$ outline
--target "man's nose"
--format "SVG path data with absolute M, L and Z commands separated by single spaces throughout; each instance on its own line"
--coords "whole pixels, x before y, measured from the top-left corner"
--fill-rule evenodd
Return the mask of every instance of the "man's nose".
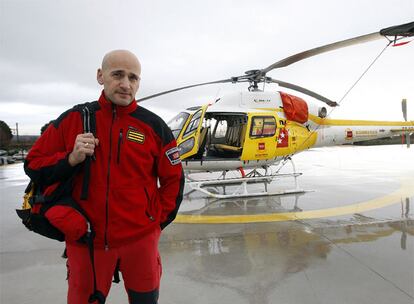
M 130 86 L 130 82 L 128 78 L 129 77 L 123 77 L 120 82 L 120 86 L 124 88 L 129 88 Z

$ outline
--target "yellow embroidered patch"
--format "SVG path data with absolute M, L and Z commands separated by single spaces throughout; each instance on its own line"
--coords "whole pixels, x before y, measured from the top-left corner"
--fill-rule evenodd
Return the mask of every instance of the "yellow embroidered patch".
M 128 140 L 142 144 L 144 143 L 145 139 L 145 135 L 135 130 L 129 129 L 127 132 L 127 138 Z

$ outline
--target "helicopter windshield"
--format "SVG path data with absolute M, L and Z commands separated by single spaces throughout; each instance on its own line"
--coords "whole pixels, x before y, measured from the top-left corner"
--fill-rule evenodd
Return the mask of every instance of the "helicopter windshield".
M 182 129 L 190 114 L 189 114 L 185 112 L 181 112 L 169 121 L 167 124 L 172 131 L 174 137 L 177 139 Z

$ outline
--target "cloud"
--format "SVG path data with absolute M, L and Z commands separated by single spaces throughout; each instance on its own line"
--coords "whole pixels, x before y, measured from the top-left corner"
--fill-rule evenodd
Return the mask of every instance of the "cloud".
M 95 88 L 86 87 L 75 83 L 53 82 L 49 82 L 45 83 L 28 83 L 17 86 L 15 97 L 17 101 L 39 105 L 46 105 L 50 106 L 63 105 L 69 106 L 84 101 L 89 101 L 96 99 L 99 91 Z
M 76 104 L 96 100 L 99 96 L 99 89 L 82 86 L 75 83 L 51 82 L 45 83 L 30 83 L 15 85 L 12 90 L 13 94 L 9 91 L 9 96 L 0 103 L 2 110 L 0 119 L 1 119 L 14 126 L 17 121 L 20 124 L 21 134 L 32 135 L 40 133 L 40 127 L 49 121 L 58 117 L 62 112 Z
M 19 125 L 19 134 L 24 135 L 35 135 L 40 134 L 40 128 L 46 123 L 53 119 L 57 118 L 59 114 L 64 111 L 64 107 L 53 105 L 55 106 L 39 105 L 32 104 L 26 103 L 5 103 L 1 104 L 2 108 L 2 113 L 0 119 L 5 121 L 11 128 L 15 128 L 17 122 Z
M 30 1 L 2 0 L 0 12 L 0 45 L 0 106 L 16 107 L 13 113 L 30 109 L 28 105 L 38 105 L 37 111 L 44 110 L 45 118 L 52 106 L 63 111 L 73 104 L 96 99 L 100 89 L 96 84 L 95 73 L 103 55 L 109 50 L 123 48 L 135 52 L 141 60 L 143 68 L 141 87 L 137 98 L 181 86 L 242 75 L 246 70 L 263 68 L 289 55 L 328 43 L 376 31 L 380 28 L 412 21 L 414 2 L 410 0 L 397 0 L 392 2 L 384 0 L 351 0 L 343 2 L 322 0 L 308 1 L 229 0 L 225 1 L 216 0 L 190 3 L 182 0 L 138 1 L 81 0 L 63 1 L 44 0 Z M 341 50 L 332 55 L 325 54 L 270 73 L 272 77 L 301 85 L 334 99 L 340 98 L 371 57 L 363 57 L 378 51 L 375 47 L 372 53 L 368 49 L 356 47 L 354 51 Z M 411 42 L 400 55 L 395 52 L 385 61 L 379 62 L 388 69 L 377 70 L 357 86 L 364 90 L 359 96 L 376 101 L 364 112 L 375 117 L 373 112 L 385 109 L 387 105 L 377 106 L 393 96 L 398 100 L 402 97 L 409 97 L 412 77 L 406 72 L 414 69 L 414 64 L 409 53 L 413 47 Z M 246 90 L 247 86 L 228 84 L 198 88 L 168 95 L 144 103 L 162 113 L 201 104 L 206 99 L 231 91 Z M 361 108 L 362 103 L 353 103 L 351 95 L 347 101 L 353 109 Z M 22 115 L 21 118 L 29 119 L 30 115 Z M 26 120 L 27 125 L 33 125 L 32 121 Z M 388 84 L 382 76 L 388 76 Z

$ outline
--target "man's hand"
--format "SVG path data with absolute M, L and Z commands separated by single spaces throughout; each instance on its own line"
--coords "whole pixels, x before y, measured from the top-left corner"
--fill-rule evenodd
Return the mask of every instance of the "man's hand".
M 94 137 L 92 133 L 85 133 L 83 134 L 78 134 L 75 140 L 73 151 L 69 154 L 68 161 L 71 166 L 75 166 L 85 160 L 86 156 L 93 156 L 95 147 L 99 145 L 99 141 L 98 139 Z

